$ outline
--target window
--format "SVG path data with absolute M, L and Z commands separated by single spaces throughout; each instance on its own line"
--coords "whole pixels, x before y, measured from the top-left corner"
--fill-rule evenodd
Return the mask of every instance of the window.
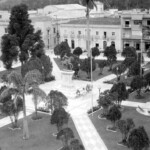
M 5 28 L 5 33 L 8 33 L 8 28 Z
M 125 43 L 125 48 L 130 46 L 129 43 Z
M 125 21 L 125 27 L 129 27 L 130 25 L 130 21 Z
M 104 38 L 108 37 L 107 36 L 107 32 L 104 32 Z
M 115 47 L 115 42 L 113 41 L 111 41 L 111 45 Z
M 99 48 L 99 43 L 97 43 L 96 42 L 95 47 Z
M 150 20 L 147 20 L 147 25 L 150 25 Z
M 99 35 L 99 33 L 100 32 L 96 31 L 96 35 Z
M 133 23 L 134 21 L 134 25 L 142 25 L 142 20 L 134 20 Z
M 75 48 L 75 44 L 74 40 L 71 40 L 71 48 L 74 49 Z
M 0 15 L 0 18 L 2 18 L 2 15 Z
M 56 33 L 56 29 L 54 27 L 53 29 L 53 33 Z
M 107 46 L 107 41 L 103 41 L 103 49 L 105 50 Z
M 78 31 L 78 34 L 81 35 L 81 31 Z
M 112 32 L 112 36 L 116 35 L 115 34 L 115 32 Z
M 65 42 L 68 42 L 68 39 L 65 39 Z

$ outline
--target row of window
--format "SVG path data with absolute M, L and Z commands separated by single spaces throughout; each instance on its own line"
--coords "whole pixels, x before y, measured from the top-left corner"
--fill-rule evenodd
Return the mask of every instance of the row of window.
M 105 32 L 107 31 L 103 32 L 104 37 L 106 38 L 107 36 L 107 32 Z M 81 35 L 83 33 L 80 31 L 78 31 L 78 35 Z M 94 32 L 97 34 L 95 35 L 99 35 L 99 31 Z M 115 32 L 112 32 L 112 36 L 115 36 Z M 74 34 L 73 30 L 71 33 Z M 65 32 L 64 32 L 65 34 L 67 33 Z
M 71 48 L 74 49 L 75 47 L 75 41 L 73 40 L 71 40 Z M 107 41 L 103 41 L 103 48 L 104 50 L 107 46 Z M 95 47 L 99 48 L 99 43 L 95 43 Z M 113 44 L 115 47 L 115 42 L 113 41 L 110 43 Z M 64 40 L 68 42 L 68 39 L 66 39 Z
M 142 20 L 133 20 L 133 24 L 136 25 L 142 25 Z M 127 20 L 125 22 L 125 27 L 129 27 L 130 26 L 130 22 L 131 21 Z M 147 26 L 149 26 L 150 24 L 150 20 L 147 20 Z

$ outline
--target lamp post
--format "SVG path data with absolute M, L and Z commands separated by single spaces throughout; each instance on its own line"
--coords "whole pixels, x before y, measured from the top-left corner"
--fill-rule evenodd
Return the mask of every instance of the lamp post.
M 57 15 L 55 15 L 56 19 L 56 34 L 57 44 L 59 44 L 59 37 L 60 37 L 58 29 L 58 20 Z

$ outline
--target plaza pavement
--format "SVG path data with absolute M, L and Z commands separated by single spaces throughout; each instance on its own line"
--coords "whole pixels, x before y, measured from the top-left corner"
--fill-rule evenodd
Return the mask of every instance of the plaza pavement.
M 92 106 L 96 106 L 97 105 L 97 101 L 99 94 L 99 88 L 101 88 L 101 92 L 107 89 L 110 89 L 112 85 L 103 83 L 103 81 L 109 80 L 115 78 L 116 76 L 112 74 L 96 81 L 97 82 L 93 82 L 93 91 L 83 96 L 76 99 L 68 99 L 69 103 L 66 109 L 69 113 L 70 113 L 75 125 L 83 144 L 86 150 L 107 150 L 107 148 L 100 136 L 93 125 L 87 114 L 87 110 L 89 110 Z M 52 54 L 49 54 L 50 57 L 53 64 L 53 75 L 55 76 L 56 80 L 49 83 L 46 83 L 40 86 L 47 94 L 52 90 L 57 89 L 58 85 L 62 84 L 61 83 L 61 73 L 58 67 L 52 58 L 56 57 Z M 28 114 L 29 115 L 33 112 L 34 108 L 34 107 L 31 96 L 26 96 L 27 115 Z M 142 107 L 142 108 L 146 106 L 144 103 L 140 103 L 125 101 L 123 101 L 122 105 L 127 106 L 138 107 L 138 106 Z M 86 85 L 90 83 L 90 82 L 74 80 L 73 82 L 74 82 L 75 87 L 85 87 Z M 0 120 L 0 127 L 2 127 L 8 124 L 10 124 L 10 121 L 8 117 L 7 117 Z M 20 118 L 22 118 L 23 117 L 21 113 Z M 83 58 L 86 56 L 82 56 Z M 122 59 L 122 57 L 119 58 Z M 147 61 L 149 61 L 148 58 Z

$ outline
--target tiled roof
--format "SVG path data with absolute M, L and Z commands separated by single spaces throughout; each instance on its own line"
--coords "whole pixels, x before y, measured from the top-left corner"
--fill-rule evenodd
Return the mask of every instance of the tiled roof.
M 120 18 L 105 17 L 101 17 L 97 18 L 90 18 L 90 24 L 95 25 L 120 25 L 121 23 Z M 78 24 L 83 25 L 81 24 L 86 24 L 86 19 L 80 19 L 76 20 L 73 20 L 69 22 L 65 23 L 68 24 Z

